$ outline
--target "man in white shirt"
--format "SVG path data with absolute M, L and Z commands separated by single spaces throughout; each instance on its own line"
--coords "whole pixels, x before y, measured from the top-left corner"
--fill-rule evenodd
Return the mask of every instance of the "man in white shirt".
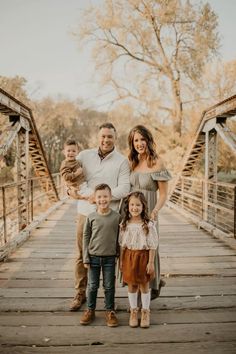
M 130 191 L 130 182 L 129 177 L 130 173 L 129 164 L 127 158 L 118 152 L 115 147 L 116 135 L 116 130 L 112 123 L 104 123 L 99 128 L 98 138 L 99 144 L 99 148 L 85 150 L 79 153 L 77 158 L 83 169 L 88 186 L 88 190 L 94 190 L 95 186 L 102 183 L 106 183 L 110 186 L 112 193 L 111 209 L 118 211 L 120 202 Z M 76 294 L 70 306 L 70 311 L 77 311 L 86 300 L 87 274 L 87 270 L 83 264 L 83 249 L 82 244 L 84 223 L 87 215 L 95 210 L 95 206 L 93 198 L 93 194 L 91 194 L 89 200 L 78 201 L 77 235 L 78 255 L 76 259 L 75 272 L 75 284 Z

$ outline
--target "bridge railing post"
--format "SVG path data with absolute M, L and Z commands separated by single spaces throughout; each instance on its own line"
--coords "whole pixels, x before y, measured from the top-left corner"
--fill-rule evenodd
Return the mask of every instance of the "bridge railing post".
M 181 175 L 181 206 L 183 210 L 184 208 L 184 179 Z
M 33 183 L 33 179 L 31 179 L 30 182 L 30 196 L 31 194 L 30 201 L 31 217 L 31 221 L 33 221 L 34 215 L 34 202 L 33 204 L 34 198 L 34 194 L 33 190 L 34 186 Z
M 3 239 L 5 245 L 7 241 L 7 233 L 6 216 L 6 202 L 5 193 L 5 189 L 2 185 L 2 194 L 3 210 L 3 230 L 4 234 Z
M 205 187 L 204 180 L 202 180 L 201 185 L 201 192 L 202 196 L 201 200 L 202 204 L 202 211 L 201 216 L 202 220 L 205 220 L 205 204 L 204 195 Z
M 236 240 L 236 185 L 234 188 L 234 237 Z
M 204 189 L 203 190 L 203 211 L 204 209 L 203 215 L 203 219 L 204 221 L 208 221 L 208 183 L 205 179 L 203 182 Z

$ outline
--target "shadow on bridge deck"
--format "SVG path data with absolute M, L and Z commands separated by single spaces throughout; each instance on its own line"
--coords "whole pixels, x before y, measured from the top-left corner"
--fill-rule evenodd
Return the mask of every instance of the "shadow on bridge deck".
M 79 320 L 83 309 L 75 314 L 68 311 L 70 300 L 74 296 L 73 279 L 75 249 L 75 221 L 76 211 L 75 204 L 69 201 L 52 214 L 33 233 L 32 237 L 4 263 L 0 267 L 0 353 L 46 353 L 118 353 L 143 353 L 151 351 L 164 354 L 207 353 L 219 354 L 236 352 L 236 252 L 220 241 L 189 223 L 176 213 L 165 208 L 160 217 L 161 247 L 161 271 L 166 281 L 166 287 L 162 289 L 161 297 L 151 303 L 151 327 L 147 329 L 133 329 L 128 327 L 127 298 L 127 289 L 117 285 L 116 300 L 120 325 L 116 328 L 108 328 L 105 324 L 102 291 L 98 300 L 97 317 L 93 325 L 85 327 L 79 325 Z

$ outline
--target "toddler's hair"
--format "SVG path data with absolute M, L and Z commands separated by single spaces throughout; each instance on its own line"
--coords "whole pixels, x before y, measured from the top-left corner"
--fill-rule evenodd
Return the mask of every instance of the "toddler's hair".
M 78 144 L 76 140 L 72 138 L 69 138 L 65 141 L 64 146 L 64 147 L 72 145 L 76 145 L 78 148 Z
M 139 191 L 133 191 L 135 192 L 131 192 L 124 200 L 124 217 L 121 223 L 121 228 L 122 230 L 126 230 L 127 225 L 129 221 L 131 218 L 131 216 L 129 212 L 129 202 L 132 196 L 133 197 L 137 198 L 141 201 L 143 208 L 143 209 L 140 215 L 143 222 L 142 226 L 144 231 L 147 236 L 149 232 L 148 221 L 149 223 L 150 219 L 148 215 L 148 208 L 146 199 L 143 193 Z
M 96 191 L 101 190 L 103 190 L 108 189 L 111 195 L 111 189 L 109 185 L 104 183 L 102 184 L 100 184 L 95 187 L 94 191 L 96 194 Z

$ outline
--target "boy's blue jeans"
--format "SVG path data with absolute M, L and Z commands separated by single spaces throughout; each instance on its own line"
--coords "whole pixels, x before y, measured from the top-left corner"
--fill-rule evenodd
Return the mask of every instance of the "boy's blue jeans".
M 103 286 L 105 294 L 105 306 L 106 310 L 114 310 L 115 285 L 115 272 L 116 256 L 90 256 L 90 267 L 88 277 L 88 290 L 87 303 L 88 309 L 95 310 L 96 306 L 97 293 L 98 291 L 100 280 L 100 273 L 102 269 L 103 281 Z

